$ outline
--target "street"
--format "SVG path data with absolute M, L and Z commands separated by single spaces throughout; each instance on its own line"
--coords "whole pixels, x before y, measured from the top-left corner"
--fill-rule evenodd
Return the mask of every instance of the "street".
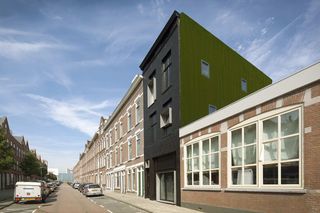
M 49 196 L 45 203 L 36 202 L 21 204 L 13 204 L 5 208 L 0 210 L 0 213 L 70 213 L 92 213 L 98 213 L 102 212 L 115 213 L 131 213 L 146 212 L 141 210 L 108 197 L 104 196 L 96 197 L 89 197 L 87 198 L 78 191 L 66 184 L 62 184 L 57 190 Z

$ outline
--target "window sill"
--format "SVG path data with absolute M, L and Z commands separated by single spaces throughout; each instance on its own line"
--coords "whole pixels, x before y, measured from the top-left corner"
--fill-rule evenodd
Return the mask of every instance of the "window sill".
M 184 191 L 214 191 L 218 192 L 222 191 L 221 188 L 209 188 L 205 187 L 207 188 L 197 187 L 198 188 L 194 187 L 186 187 L 181 189 Z
M 172 84 L 169 84 L 167 88 L 166 86 L 166 88 L 162 90 L 161 95 L 162 95 L 168 91 L 172 86 Z
M 274 189 L 259 189 L 237 188 L 228 188 L 223 190 L 226 192 L 245 192 L 262 193 L 276 193 L 293 194 L 303 194 L 307 193 L 307 190 L 305 189 L 286 189 L 282 188 Z

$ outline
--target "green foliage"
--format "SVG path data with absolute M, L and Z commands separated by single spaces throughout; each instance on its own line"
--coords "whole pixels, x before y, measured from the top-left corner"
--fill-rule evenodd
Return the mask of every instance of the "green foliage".
M 21 170 L 23 171 L 25 175 L 29 176 L 34 175 L 41 176 L 41 163 L 37 158 L 32 152 L 27 152 L 23 160 L 20 165 Z
M 0 172 L 3 172 L 8 170 L 12 168 L 15 162 L 14 159 L 14 151 L 13 149 L 7 141 L 4 130 L 3 128 L 0 128 Z
M 47 174 L 47 178 L 53 180 L 57 180 L 57 176 L 54 174 L 50 172 Z

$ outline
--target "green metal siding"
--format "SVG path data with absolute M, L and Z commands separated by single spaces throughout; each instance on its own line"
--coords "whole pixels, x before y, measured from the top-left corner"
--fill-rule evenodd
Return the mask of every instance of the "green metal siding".
M 182 12 L 180 15 L 180 126 L 186 125 L 208 114 L 208 103 L 213 104 L 219 109 L 263 87 L 272 83 L 271 79 L 229 47 Z M 210 66 L 210 77 L 209 79 L 201 74 L 201 60 L 208 62 Z M 241 80 L 243 77 L 247 82 L 247 92 L 241 91 Z

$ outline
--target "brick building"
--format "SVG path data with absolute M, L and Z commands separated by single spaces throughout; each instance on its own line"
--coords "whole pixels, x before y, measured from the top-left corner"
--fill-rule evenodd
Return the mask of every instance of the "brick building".
M 13 149 L 14 151 L 14 157 L 15 163 L 12 169 L 9 170 L 3 173 L 0 173 L 0 190 L 4 189 L 13 188 L 14 188 L 15 183 L 18 181 L 26 180 L 31 177 L 26 177 L 21 170 L 19 166 L 27 152 L 31 151 L 30 150 L 29 147 L 29 143 L 25 139 L 23 136 L 16 136 L 12 135 L 12 132 L 9 126 L 8 120 L 7 117 L 0 117 L 0 127 L 4 129 L 5 135 L 6 138 L 9 143 Z M 42 163 L 47 165 L 47 161 L 41 160 L 41 155 L 36 155 L 37 157 Z M 36 153 L 35 149 L 34 152 Z
M 320 62 L 287 78 L 260 90 L 192 123 L 180 128 L 181 174 L 181 202 L 183 206 L 210 212 L 216 211 L 239 212 L 243 210 L 255 212 L 320 212 L 320 171 L 319 166 L 320 154 Z
M 123 193 L 130 192 L 135 193 L 139 196 L 144 196 L 144 161 L 143 148 L 144 144 L 143 133 L 143 105 L 142 76 L 136 76 L 132 82 L 131 86 L 114 111 L 111 116 L 106 119 L 102 117 L 97 131 L 91 140 L 86 145 L 85 151 L 80 156 L 80 158 L 73 170 L 75 180 L 82 182 L 93 182 L 102 185 L 105 189 Z

